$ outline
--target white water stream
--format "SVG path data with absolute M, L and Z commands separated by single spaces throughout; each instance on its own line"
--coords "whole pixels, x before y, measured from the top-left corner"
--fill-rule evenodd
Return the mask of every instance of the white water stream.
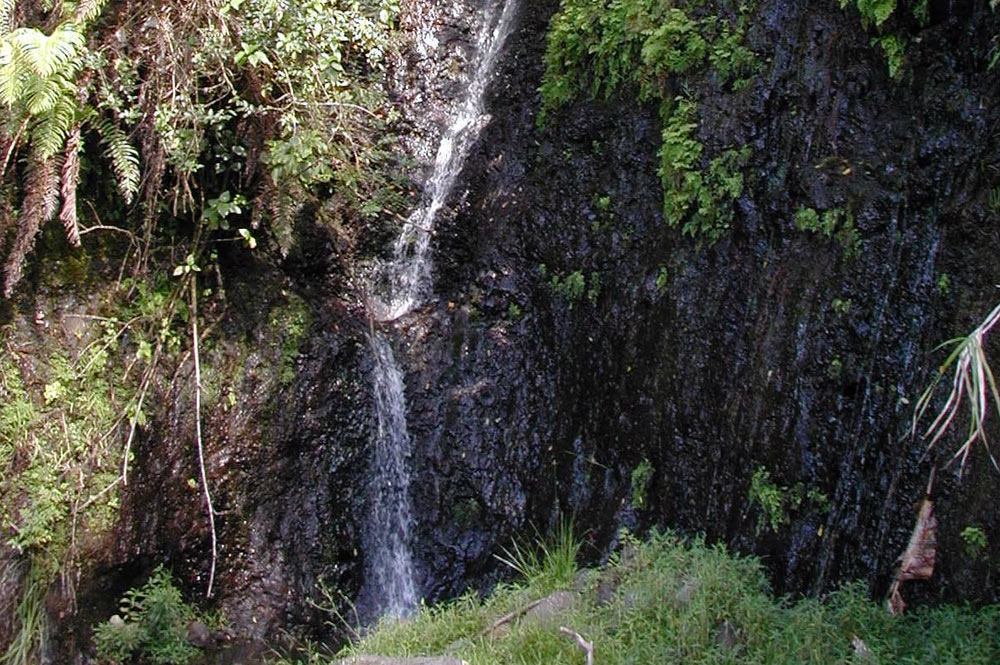
M 371 605 L 377 615 L 405 616 L 416 607 L 420 593 L 415 579 L 412 553 L 412 528 L 414 520 L 409 496 L 411 441 L 407 426 L 403 374 L 387 335 L 373 326 L 369 338 L 374 360 L 373 383 L 377 421 L 369 488 L 369 519 L 363 538 L 366 557 L 366 579 L 359 604 Z M 506 39 L 512 30 L 518 0 L 499 0 L 487 8 L 477 42 L 477 63 L 455 117 L 441 139 L 431 176 L 427 184 L 424 203 L 408 218 L 394 245 L 394 256 L 370 286 L 374 295 L 368 304 L 369 314 L 375 322 L 390 323 L 412 312 L 430 291 L 431 274 L 430 243 L 437 215 L 448 199 L 472 145 L 489 119 L 484 110 L 485 93 Z

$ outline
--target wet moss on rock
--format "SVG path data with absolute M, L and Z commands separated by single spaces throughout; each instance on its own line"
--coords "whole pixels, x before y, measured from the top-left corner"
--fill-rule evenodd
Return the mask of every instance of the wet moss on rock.
M 538 120 L 543 126 L 554 111 L 579 97 L 606 98 L 626 90 L 634 90 L 640 102 L 659 102 L 662 125 L 659 174 L 664 191 L 664 216 L 669 226 L 680 227 L 683 233 L 714 244 L 729 227 L 733 213 L 732 204 L 744 191 L 743 169 L 750 158 L 750 146 L 730 146 L 712 155 L 698 139 L 698 99 L 678 94 L 689 76 L 713 77 L 719 88 L 737 91 L 745 87 L 759 69 L 756 56 L 743 44 L 744 22 L 751 9 L 743 5 L 732 19 L 722 17 L 726 3 L 687 2 L 677 8 L 657 1 L 596 3 L 585 0 L 565 0 L 550 25 L 544 62 L 546 67 L 541 87 L 543 107 Z

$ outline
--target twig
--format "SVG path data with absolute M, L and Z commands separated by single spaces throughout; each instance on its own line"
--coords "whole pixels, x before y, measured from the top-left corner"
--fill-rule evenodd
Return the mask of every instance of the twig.
M 196 278 L 193 274 L 190 283 L 190 290 L 193 354 L 195 374 L 195 411 L 196 439 L 199 461 L 199 467 L 204 497 L 206 502 L 211 534 L 212 556 L 210 574 L 206 597 L 211 598 L 215 574 L 217 555 L 217 543 L 215 523 L 215 516 L 208 484 L 205 465 L 201 426 L 201 392 L 197 301 L 197 293 Z
M 533 601 L 524 606 L 517 609 L 510 613 L 499 618 L 491 625 L 482 631 L 481 630 L 480 636 L 485 636 L 491 633 L 501 626 L 524 614 L 541 603 L 545 598 Z
M 563 626 L 559 627 L 560 632 L 575 639 L 580 648 L 584 650 L 586 654 L 586 665 L 594 665 L 594 648 L 593 643 L 586 640 L 577 632 Z

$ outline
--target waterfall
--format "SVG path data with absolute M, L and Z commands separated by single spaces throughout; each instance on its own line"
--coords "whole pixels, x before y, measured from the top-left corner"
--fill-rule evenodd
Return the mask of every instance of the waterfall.
M 448 199 L 471 147 L 489 119 L 484 110 L 485 93 L 506 39 L 513 27 L 517 0 L 504 0 L 487 8 L 477 40 L 477 64 L 454 118 L 442 137 L 422 204 L 406 221 L 394 245 L 392 261 L 381 267 L 370 288 L 373 294 L 366 306 L 373 322 L 390 324 L 385 332 L 372 327 L 369 336 L 374 362 L 372 379 L 377 421 L 369 481 L 369 519 L 363 538 L 366 557 L 366 578 L 359 605 L 377 615 L 404 616 L 416 606 L 419 595 L 414 573 L 411 534 L 414 520 L 409 496 L 411 440 L 407 428 L 403 374 L 390 342 L 391 323 L 413 311 L 428 294 L 431 280 L 430 243 L 437 215 Z

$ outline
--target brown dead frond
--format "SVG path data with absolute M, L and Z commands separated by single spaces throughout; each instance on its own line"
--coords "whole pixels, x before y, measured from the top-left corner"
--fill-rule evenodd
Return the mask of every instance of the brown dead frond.
M 81 134 L 79 125 L 72 130 L 67 139 L 62 170 L 61 192 L 63 202 L 59 217 L 65 228 L 68 241 L 74 246 L 79 247 L 81 243 L 78 225 L 76 199 L 76 193 L 79 180 L 80 163 L 79 156 Z
M 936 550 L 937 520 L 934 514 L 934 506 L 931 494 L 935 475 L 932 471 L 924 498 L 921 503 L 916 522 L 906 549 L 898 560 L 899 566 L 896 577 L 890 589 L 888 605 L 890 613 L 895 615 L 904 612 L 905 604 L 900 593 L 903 581 L 931 579 L 936 561 Z
M 59 181 L 58 172 L 53 161 L 49 159 L 44 160 L 34 159 L 26 179 L 21 213 L 18 218 L 14 242 L 5 262 L 4 297 L 10 298 L 14 289 L 23 277 L 23 271 L 26 259 L 32 250 L 41 225 L 53 217 L 57 208 Z

